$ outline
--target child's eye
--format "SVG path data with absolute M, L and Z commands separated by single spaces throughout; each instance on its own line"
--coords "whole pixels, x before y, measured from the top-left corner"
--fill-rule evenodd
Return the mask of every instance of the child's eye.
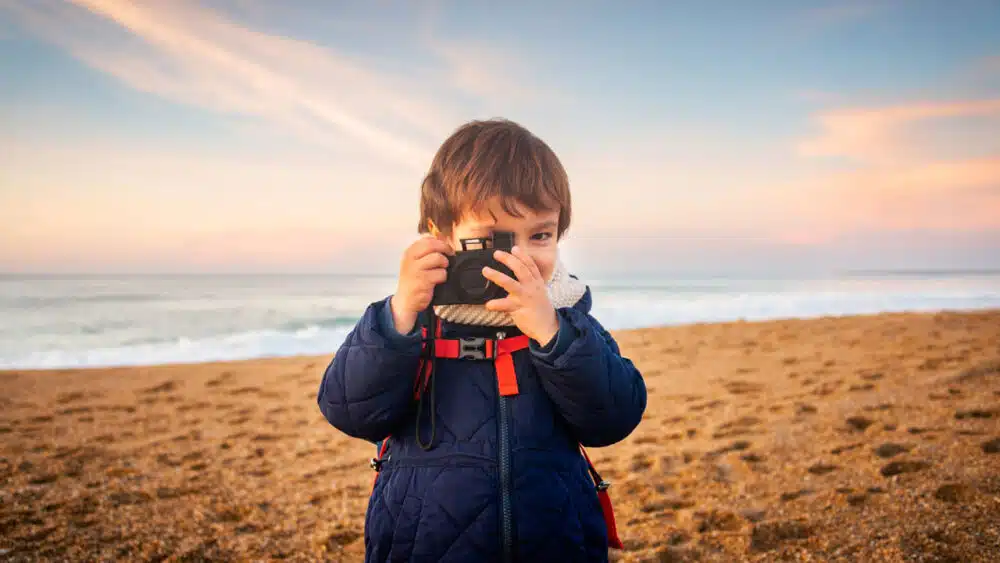
M 533 241 L 534 240 L 538 240 L 542 241 L 550 239 L 552 237 L 552 233 L 548 232 L 544 232 L 542 233 L 538 233 L 532 236 Z

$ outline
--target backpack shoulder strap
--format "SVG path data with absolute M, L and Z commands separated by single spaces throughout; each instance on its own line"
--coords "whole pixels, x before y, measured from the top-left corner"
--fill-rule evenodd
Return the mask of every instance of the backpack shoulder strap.
M 605 519 L 608 535 L 609 546 L 618 549 L 623 549 L 623 544 L 618 534 L 615 516 L 608 491 L 611 483 L 601 478 L 586 452 L 585 448 L 580 443 L 580 450 L 588 466 L 588 469 L 594 482 Z

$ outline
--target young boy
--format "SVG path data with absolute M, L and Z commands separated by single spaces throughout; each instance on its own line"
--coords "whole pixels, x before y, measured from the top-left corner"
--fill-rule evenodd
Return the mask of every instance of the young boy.
M 319 407 L 328 421 L 344 434 L 382 444 L 373 465 L 378 471 L 365 519 L 366 561 L 489 562 L 607 562 L 609 534 L 594 481 L 579 446 L 605 447 L 625 439 L 640 423 L 647 401 L 644 379 L 590 312 L 590 289 L 566 272 L 558 258 L 558 242 L 569 227 L 571 212 L 568 176 L 549 146 L 515 123 L 499 120 L 468 123 L 456 131 L 440 148 L 422 185 L 419 231 L 426 235 L 403 252 L 396 293 L 369 306 L 325 372 L 318 394 Z M 495 251 L 495 258 L 514 272 L 513 278 L 487 267 L 482 275 L 508 291 L 508 296 L 480 305 L 430 306 L 435 286 L 446 279 L 447 256 L 461 250 L 460 239 L 489 236 L 496 230 L 515 233 L 513 252 Z

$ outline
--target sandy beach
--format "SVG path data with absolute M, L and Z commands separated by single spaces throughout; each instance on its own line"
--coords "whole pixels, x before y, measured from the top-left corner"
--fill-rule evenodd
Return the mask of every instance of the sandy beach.
M 611 492 L 626 550 L 617 556 L 623 561 L 1000 561 L 1000 312 L 901 314 L 745 323 L 708 324 L 616 332 L 624 353 L 644 372 L 651 399 L 642 425 L 626 442 L 590 452 L 602 473 L 613 481 Z M 330 356 L 205 364 L 106 369 L 0 372 L 0 560 L 137 561 L 265 560 L 269 559 L 359 561 L 363 558 L 363 519 L 373 474 L 367 465 L 373 446 L 340 434 L 324 420 L 316 405 L 317 386 Z

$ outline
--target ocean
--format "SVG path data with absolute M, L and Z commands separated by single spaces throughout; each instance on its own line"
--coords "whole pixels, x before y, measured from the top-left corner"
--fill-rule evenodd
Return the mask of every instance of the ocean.
M 181 363 L 298 355 L 325 355 L 334 353 L 368 304 L 392 293 L 396 279 L 388 276 L 295 275 L 180 275 L 176 276 L 0 276 L 0 369 L 63 368 Z M 1000 272 L 869 272 L 827 277 L 748 278 L 744 277 L 585 279 L 594 291 L 594 314 L 609 330 L 706 322 L 876 313 L 886 311 L 925 311 L 1000 308 Z

